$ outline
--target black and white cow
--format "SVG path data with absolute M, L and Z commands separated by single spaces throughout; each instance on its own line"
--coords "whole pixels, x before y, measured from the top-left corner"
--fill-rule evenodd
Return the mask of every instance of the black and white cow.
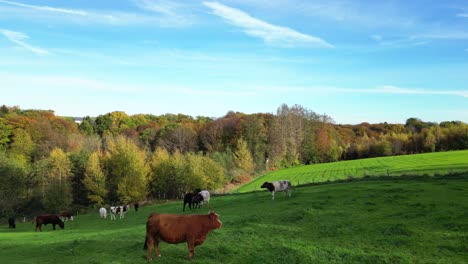
M 203 202 L 202 200 L 201 205 L 205 205 L 209 204 L 210 199 L 210 195 L 209 191 L 205 190 L 203 190 L 199 192 L 199 196 L 200 194 L 203 198 Z
M 114 215 L 118 214 L 120 215 L 119 219 L 125 218 L 125 214 L 128 210 L 129 209 L 129 205 L 124 205 L 126 206 L 114 206 L 110 207 L 110 212 L 111 220 L 116 220 L 116 216 Z
M 270 183 L 268 182 L 264 182 L 261 187 L 262 188 L 267 188 L 272 194 L 272 200 L 274 200 L 275 192 L 286 192 L 284 193 L 290 197 L 291 197 L 291 192 L 290 194 L 291 188 L 291 184 L 289 180 L 283 180 L 279 181 L 275 181 Z

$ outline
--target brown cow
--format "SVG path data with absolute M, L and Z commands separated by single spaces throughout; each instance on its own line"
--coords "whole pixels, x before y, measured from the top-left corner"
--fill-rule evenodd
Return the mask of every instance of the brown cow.
M 69 220 L 73 221 L 74 219 L 73 215 L 67 211 L 60 211 L 59 216 L 62 221 Z
M 222 226 L 222 224 L 217 214 L 211 211 L 209 214 L 201 215 L 185 215 L 152 213 L 148 218 L 147 223 L 147 230 L 144 248 L 147 249 L 147 259 L 148 261 L 152 259 L 152 248 L 155 247 L 156 256 L 160 257 L 159 246 L 159 240 L 172 244 L 187 242 L 189 253 L 189 260 L 193 259 L 195 246 L 201 245 L 207 237 L 208 233 Z
M 53 230 L 56 230 L 55 226 L 58 224 L 62 230 L 63 228 L 64 230 L 64 224 L 62 220 L 56 215 L 40 215 L 35 218 L 34 221 L 36 223 L 36 227 L 35 231 L 37 232 L 38 228 L 41 233 L 42 231 L 41 227 L 44 223 L 44 225 L 51 224 L 53 225 Z

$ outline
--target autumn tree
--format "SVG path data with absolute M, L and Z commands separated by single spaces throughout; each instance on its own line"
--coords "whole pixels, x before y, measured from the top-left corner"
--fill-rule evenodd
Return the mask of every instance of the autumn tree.
M 46 176 L 47 182 L 45 195 L 43 201 L 45 208 L 52 212 L 56 212 L 68 208 L 72 202 L 72 195 L 70 179 L 71 175 L 71 163 L 66 153 L 61 148 L 55 148 L 50 154 L 49 158 L 47 160 L 47 167 Z
M 255 166 L 253 162 L 252 156 L 248 148 L 247 144 L 243 138 L 240 138 L 237 143 L 237 146 L 235 151 L 234 152 L 236 164 L 239 171 L 237 176 L 239 181 L 245 181 L 245 179 L 249 179 L 252 175 L 254 171 Z
M 13 127 L 12 126 L 8 124 L 7 120 L 3 118 L 0 118 L 0 150 L 5 149 L 6 149 L 7 146 L 10 140 L 10 135 L 11 135 L 13 131 Z
M 104 204 L 108 191 L 106 187 L 106 176 L 103 171 L 101 159 L 102 155 L 98 152 L 94 152 L 88 158 L 82 183 L 87 191 L 87 198 L 94 204 L 99 206 Z
M 15 158 L 9 158 L 4 153 L 0 153 L 0 216 L 10 216 L 18 210 L 25 201 L 28 189 L 27 188 L 29 168 L 25 163 Z
M 35 147 L 35 144 L 32 139 L 28 132 L 21 128 L 16 128 L 13 132 L 12 141 L 10 145 L 10 151 L 9 149 L 10 154 L 12 154 L 16 156 L 21 156 L 25 158 L 27 160 L 31 160 L 31 156 Z
M 148 192 L 147 184 L 149 168 L 146 162 L 146 154 L 143 150 L 139 149 L 134 142 L 122 136 L 116 136 L 118 137 L 108 139 L 106 152 L 105 155 L 105 169 L 108 173 L 106 183 L 109 190 L 109 197 L 111 202 L 115 202 L 119 201 L 127 203 L 144 199 Z

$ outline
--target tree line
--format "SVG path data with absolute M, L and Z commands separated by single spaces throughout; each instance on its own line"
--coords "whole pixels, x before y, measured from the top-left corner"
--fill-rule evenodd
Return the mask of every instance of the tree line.
M 293 166 L 373 157 L 453 150 L 468 149 L 468 125 L 460 121 L 450 121 L 438 123 L 425 122 L 417 118 L 409 118 L 405 124 L 375 124 L 363 123 L 355 125 L 335 124 L 332 118 L 314 112 L 299 105 L 290 106 L 283 104 L 273 113 L 246 114 L 237 112 L 230 112 L 219 118 L 201 116 L 193 117 L 181 114 L 167 114 L 163 115 L 139 114 L 130 116 L 123 112 L 116 111 L 95 117 L 84 117 L 81 123 L 76 123 L 74 118 L 56 116 L 52 110 L 23 110 L 18 107 L 0 106 L 0 216 L 15 213 L 26 213 L 33 208 L 55 212 L 72 207 L 136 202 L 147 199 L 168 199 L 180 197 L 183 193 L 196 189 L 220 190 L 234 184 L 246 182 L 256 175 L 269 171 Z

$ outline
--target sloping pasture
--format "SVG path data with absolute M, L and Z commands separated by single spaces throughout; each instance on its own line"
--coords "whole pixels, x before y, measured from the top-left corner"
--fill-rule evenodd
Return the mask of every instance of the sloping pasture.
M 387 157 L 383 157 L 319 164 L 302 166 L 270 172 L 238 188 L 235 192 L 247 192 L 255 190 L 259 190 L 262 183 L 266 181 L 285 180 L 290 180 L 293 186 L 302 184 L 341 180 L 352 178 L 361 178 L 365 176 L 381 176 L 420 175 L 443 175 L 456 172 L 468 171 L 468 149 L 461 151 L 457 151 L 430 153 Z
M 295 188 L 290 199 L 278 194 L 274 202 L 267 191 L 212 197 L 210 207 L 184 213 L 207 213 L 210 209 L 219 213 L 223 226 L 210 234 L 203 245 L 196 248 L 193 263 L 417 263 L 466 263 L 468 257 L 468 174 L 455 177 L 424 177 L 408 179 L 404 177 L 390 180 L 358 181 Z M 97 211 L 84 215 L 77 216 L 74 222 L 66 222 L 64 230 L 53 231 L 51 226 L 45 226 L 42 233 L 34 232 L 34 227 L 30 222 L 18 224 L 17 230 L 9 230 L 5 224 L 0 227 L 0 263 L 146 263 L 145 253 L 142 249 L 145 236 L 145 221 L 150 212 L 182 213 L 182 201 L 176 201 L 158 205 L 143 206 L 139 212 L 130 211 L 124 220 L 100 219 Z M 152 263 L 189 263 L 186 244 L 173 245 L 161 243 L 161 258 L 156 258 Z

